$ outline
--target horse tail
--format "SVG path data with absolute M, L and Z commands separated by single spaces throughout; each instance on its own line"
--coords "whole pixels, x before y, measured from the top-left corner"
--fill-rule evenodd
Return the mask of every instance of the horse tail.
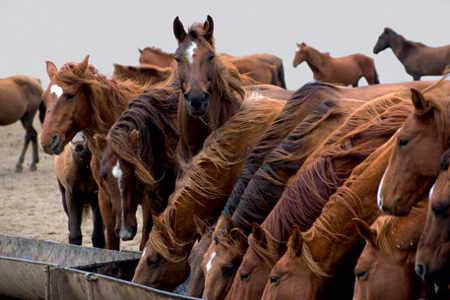
M 284 72 L 283 62 L 281 60 L 281 62 L 278 68 L 277 69 L 278 74 L 277 74 L 282 88 L 286 89 L 286 86 Z
M 374 69 L 374 84 L 380 84 L 380 83 L 379 79 L 378 74 L 375 68 Z
M 39 119 L 42 125 L 43 121 L 44 122 L 46 111 L 46 106 L 44 101 L 42 100 L 40 104 L 39 105 Z

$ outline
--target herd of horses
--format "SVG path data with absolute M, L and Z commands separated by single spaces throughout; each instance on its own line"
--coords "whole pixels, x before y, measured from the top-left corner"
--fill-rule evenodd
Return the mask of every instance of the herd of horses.
M 34 144 L 33 171 L 38 160 L 36 131 L 30 126 L 37 109 L 41 108 L 42 131 L 40 141 L 45 153 L 56 154 L 55 167 L 64 207 L 69 219 L 69 243 L 82 244 L 81 224 L 84 205 L 91 205 L 94 228 L 91 241 L 95 247 L 120 248 L 120 240 L 133 240 L 138 229 L 136 214 L 138 206 L 142 206 L 142 254 L 133 278 L 134 282 L 166 290 L 173 290 L 188 279 L 187 294 L 212 300 L 235 299 L 448 299 L 450 279 L 450 193 L 448 187 L 450 156 L 450 82 L 446 80 L 380 84 L 373 59 L 360 54 L 335 59 L 303 43 L 298 44 L 293 67 L 306 60 L 317 81 L 306 84 L 294 92 L 286 90 L 282 60 L 267 53 L 238 58 L 215 52 L 214 21 L 209 15 L 205 22 L 193 24 L 187 31 L 177 16 L 172 28 L 179 47 L 172 54 L 150 47 L 140 50 L 140 66 L 124 66 L 116 64 L 112 78 L 107 78 L 89 63 L 89 55 L 80 63 L 66 63 L 59 69 L 49 60 L 46 65 L 50 83 L 43 93 L 38 81 L 17 77 L 0 81 L 0 104 L 3 109 L 4 98 L 30 98 L 28 105 L 16 104 L 22 108 L 14 119 L 11 111 L 0 110 L 1 126 L 20 118 L 27 131 L 24 149 L 16 168 L 20 170 L 29 140 Z M 387 27 L 377 41 L 374 53 L 390 47 L 415 81 L 424 75 L 443 75 L 450 64 L 450 46 L 433 48 L 407 40 Z M 369 86 L 356 87 L 362 75 Z M 11 88 L 4 92 L 9 84 L 21 87 L 21 92 Z

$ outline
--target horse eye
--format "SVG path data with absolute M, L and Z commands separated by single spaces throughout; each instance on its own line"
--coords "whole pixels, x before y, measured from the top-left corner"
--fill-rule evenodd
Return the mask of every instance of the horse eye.
M 75 95 L 71 94 L 66 94 L 66 100 L 70 100 L 74 98 Z
M 358 280 L 363 280 L 367 279 L 368 275 L 368 272 L 364 271 L 360 271 L 362 272 L 356 272 L 355 276 L 356 276 Z
M 448 211 L 450 204 L 450 203 L 437 203 L 432 205 L 432 210 L 435 216 L 446 217 L 448 216 Z
M 215 55 L 213 54 L 208 57 L 209 61 L 212 61 L 215 57 Z
M 226 265 L 228 266 L 223 266 L 222 269 L 222 274 L 225 276 L 230 276 L 232 275 L 234 270 L 234 266 L 230 265 Z M 242 276 L 241 277 L 242 279 Z
M 248 280 L 249 276 L 249 274 L 247 273 L 241 273 L 240 276 L 241 280 Z
M 398 143 L 400 147 L 406 146 L 409 142 L 408 140 L 403 139 L 399 139 L 399 142 Z
M 271 283 L 275 283 L 279 282 L 280 278 L 275 276 L 271 276 L 273 277 L 270 277 L 270 281 Z
M 177 56 L 178 57 L 174 57 L 175 61 L 179 63 L 181 62 L 181 58 Z

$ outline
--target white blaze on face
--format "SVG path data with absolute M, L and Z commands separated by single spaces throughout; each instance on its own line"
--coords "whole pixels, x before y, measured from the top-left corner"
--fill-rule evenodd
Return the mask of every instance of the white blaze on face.
M 191 42 L 191 43 L 186 50 L 186 56 L 190 64 L 193 64 L 193 58 L 194 52 L 197 47 L 197 44 L 195 42 Z
M 384 178 L 387 170 L 386 169 L 379 184 L 377 192 L 377 203 L 380 210 L 382 211 L 383 199 L 381 193 L 381 192 L 383 185 Z
M 59 86 L 55 84 L 53 84 L 50 89 L 50 91 L 51 93 L 56 95 L 58 99 L 59 98 L 61 97 L 63 93 L 63 89 Z
M 429 200 L 431 201 L 433 194 L 435 186 L 435 183 L 434 183 L 429 192 Z
M 121 201 L 121 228 L 124 229 L 125 229 L 125 221 L 124 204 L 123 191 L 122 184 L 121 180 L 122 181 L 123 172 L 120 166 L 120 163 L 118 159 L 115 165 L 112 170 L 112 174 L 116 179 L 117 177 L 117 181 L 119 189 Z
M 212 263 L 216 255 L 216 254 L 215 250 L 211 255 L 209 260 L 206 266 L 207 273 L 208 271 L 209 273 L 210 268 L 211 270 L 212 264 Z

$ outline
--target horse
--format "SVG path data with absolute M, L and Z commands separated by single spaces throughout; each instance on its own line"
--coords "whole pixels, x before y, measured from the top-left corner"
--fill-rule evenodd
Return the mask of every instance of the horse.
M 414 42 L 406 39 L 390 28 L 386 27 L 378 39 L 373 49 L 373 53 L 377 54 L 385 49 L 390 47 L 396 56 L 404 66 L 407 73 L 412 76 L 414 80 L 420 80 L 421 76 L 432 75 L 442 75 L 446 67 L 450 65 L 450 45 L 439 47 L 430 47 L 418 42 Z
M 77 132 L 82 131 L 87 140 L 89 150 L 92 154 L 91 165 L 92 174 L 99 187 L 98 193 L 100 210 L 103 222 L 106 228 L 106 248 L 111 249 L 119 249 L 119 241 L 115 234 L 113 220 L 111 216 L 111 205 L 107 191 L 103 187 L 102 179 L 99 175 L 99 164 L 103 149 L 95 148 L 94 134 L 106 135 L 109 129 L 125 109 L 129 101 L 141 94 L 146 87 L 137 85 L 130 81 L 120 82 L 109 80 L 88 63 L 89 56 L 86 56 L 80 64 L 66 63 L 58 70 L 53 62 L 47 61 L 47 72 L 50 79 L 49 85 L 43 96 L 48 109 L 40 137 L 41 143 L 45 152 L 49 154 L 61 154 L 66 144 L 74 137 Z
M 172 54 L 155 47 L 146 47 L 142 49 L 137 48 L 140 54 L 139 61 L 141 65 L 152 65 L 157 66 L 163 68 L 167 68 L 176 69 L 176 63 Z
M 336 58 L 331 57 L 329 53 L 322 53 L 303 42 L 304 43 L 297 43 L 298 50 L 296 52 L 293 62 L 293 66 L 296 67 L 304 61 L 306 61 L 313 73 L 314 80 L 329 82 L 344 85 L 344 86 L 351 85 L 354 87 L 358 86 L 358 82 L 361 77 L 365 77 L 369 85 L 380 84 L 373 59 L 365 55 L 359 53 L 347 56 Z
M 161 88 L 157 89 L 150 89 L 131 101 L 126 109 L 110 129 L 106 139 L 96 135 L 97 146 L 104 149 L 100 164 L 100 175 L 103 179 L 105 187 L 110 191 L 112 207 L 115 218 L 115 233 L 123 240 L 130 240 L 134 238 L 137 230 L 136 210 L 138 205 L 142 205 L 143 220 L 142 237 L 139 249 L 142 250 L 146 242 L 152 226 L 152 215 L 158 215 L 166 208 L 168 196 L 175 190 L 175 181 L 179 170 L 175 154 L 178 141 L 178 134 L 176 126 L 178 95 L 169 88 Z
M 407 217 L 379 216 L 371 227 L 364 221 L 357 219 L 352 219 L 359 234 L 365 241 L 365 245 L 354 270 L 355 278 L 353 300 L 372 299 L 389 299 L 394 298 L 399 300 L 420 299 L 427 299 L 427 287 L 414 270 L 417 245 L 425 224 L 427 209 L 427 198 L 418 203 Z
M 268 277 L 271 268 L 285 251 L 285 244 L 294 224 L 304 230 L 308 229 L 320 214 L 323 207 L 329 198 L 344 181 L 350 176 L 352 169 L 388 139 L 398 128 L 403 120 L 399 118 L 395 108 L 400 101 L 397 97 L 381 97 L 364 105 L 355 111 L 340 128 L 330 135 L 326 141 L 311 155 L 288 184 L 279 201 L 260 227 L 255 228 L 249 238 L 249 247 L 238 270 L 231 289 L 226 299 L 233 299 L 241 297 L 248 299 L 255 299 L 261 296 L 264 283 Z
M 224 208 L 224 212 L 218 222 L 213 237 L 214 242 L 210 244 L 202 262 L 202 268 L 205 275 L 205 289 L 202 297 L 212 300 L 223 299 L 232 282 L 235 273 L 248 246 L 247 237 L 251 230 L 252 222 L 261 223 L 269 213 L 279 198 L 289 178 L 294 175 L 315 147 L 337 127 L 341 125 L 350 113 L 365 102 L 351 99 L 339 99 L 339 101 L 329 100 L 323 103 L 294 128 L 290 134 L 268 155 L 264 163 L 258 170 L 249 183 L 236 208 L 229 207 L 234 205 L 233 201 L 228 201 Z
M 186 261 L 195 239 L 205 231 L 203 224 L 209 219 L 218 215 L 245 163 L 250 148 L 256 143 L 283 107 L 285 103 L 254 95 L 247 98 L 240 109 L 230 120 L 213 132 L 208 137 L 201 152 L 194 156 L 184 171 L 182 176 L 177 182 L 175 192 L 169 197 L 169 205 L 159 217 L 154 219 L 153 227 L 134 275 L 133 282 L 149 285 L 160 289 L 171 290 L 186 279 L 189 268 Z
M 69 243 L 78 245 L 82 245 L 82 237 L 81 228 L 83 208 L 88 205 L 91 207 L 93 223 L 92 243 L 94 247 L 105 248 L 105 239 L 103 229 L 103 224 L 100 213 L 97 195 L 98 191 L 98 187 L 92 175 L 90 167 L 91 154 L 88 148 L 87 141 L 82 133 L 78 132 L 75 136 L 64 149 L 63 154 L 55 156 L 54 162 L 58 185 L 61 193 L 63 208 L 68 217 Z
M 26 131 L 23 148 L 16 164 L 16 172 L 22 172 L 24 159 L 30 140 L 32 143 L 33 158 L 30 167 L 31 172 L 37 170 L 37 164 L 39 161 L 37 138 L 37 133 L 33 126 L 34 117 L 39 108 L 39 118 L 42 124 L 44 120 L 46 108 L 42 98 L 42 88 L 39 80 L 23 75 L 19 75 L 0 79 L 0 126 L 4 126 L 9 125 L 19 120 Z
M 114 64 L 114 71 L 112 77 L 113 81 L 114 80 L 120 81 L 131 80 L 135 82 L 140 85 L 144 85 L 148 84 L 152 85 L 168 80 L 172 74 L 173 70 L 168 67 L 165 68 L 153 65 L 128 66 L 118 64 Z
M 382 180 L 379 185 L 377 200 L 379 208 L 386 214 L 401 215 L 406 215 L 412 206 L 428 192 L 439 173 L 439 165 L 440 157 L 446 149 L 450 148 L 449 129 L 450 113 L 449 109 L 450 97 L 450 82 L 443 80 L 432 83 L 427 83 L 424 88 L 411 88 L 410 96 L 414 109 L 399 132 L 397 144 L 394 149 L 387 168 Z M 382 184 L 387 181 L 390 184 Z
M 429 200 L 428 213 L 424 230 L 420 239 L 417 250 L 416 263 L 415 269 L 417 274 L 424 280 L 435 284 L 441 290 L 446 290 L 449 283 L 448 276 L 450 268 L 450 264 L 449 237 L 448 233 L 450 229 L 448 216 L 449 200 L 448 184 L 449 174 L 448 170 L 450 159 L 450 151 L 448 150 L 441 156 L 440 167 L 440 172 L 429 193 Z

